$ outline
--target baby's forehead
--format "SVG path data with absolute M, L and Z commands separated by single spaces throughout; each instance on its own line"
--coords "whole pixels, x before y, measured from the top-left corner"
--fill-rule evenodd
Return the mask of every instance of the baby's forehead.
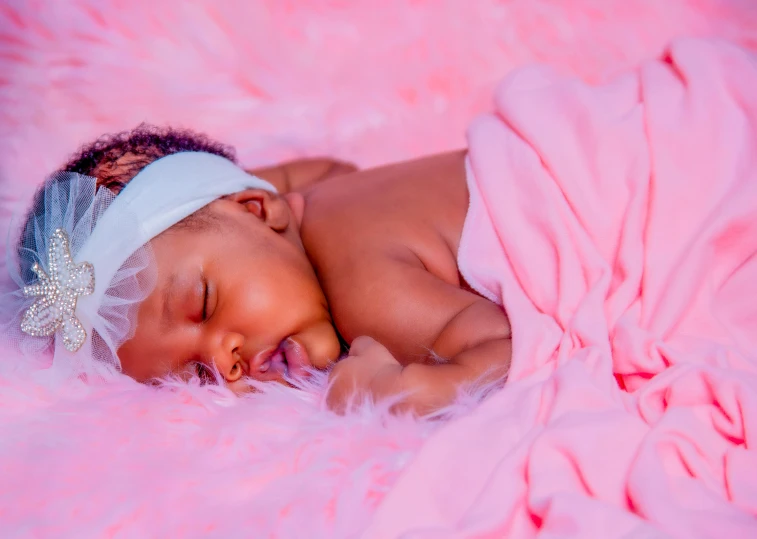
M 233 264 L 234 254 L 245 241 L 247 236 L 241 234 L 236 225 L 232 220 L 208 210 L 206 207 L 177 223 L 151 239 L 148 244 L 161 274 L 188 264 L 195 266 L 209 263 L 221 259 Z
M 212 210 L 212 205 L 206 205 L 183 219 L 165 231 L 163 234 L 173 232 L 197 233 L 208 232 L 221 232 L 227 227 L 232 225 Z

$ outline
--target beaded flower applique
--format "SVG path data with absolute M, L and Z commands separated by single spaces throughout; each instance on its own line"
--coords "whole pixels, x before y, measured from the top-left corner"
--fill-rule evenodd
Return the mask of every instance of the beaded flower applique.
M 48 275 L 39 263 L 34 263 L 32 270 L 40 281 L 36 284 L 27 286 L 22 290 L 25 296 L 38 298 L 30 308 L 25 312 L 21 322 L 22 331 L 32 336 L 40 337 L 53 335 L 56 331 L 61 330 L 64 346 L 71 352 L 77 351 L 86 340 L 86 332 L 75 314 L 78 297 L 92 294 L 95 288 L 94 267 L 88 262 L 76 264 L 71 256 L 68 235 L 63 229 L 56 229 L 50 240 L 48 251 Z

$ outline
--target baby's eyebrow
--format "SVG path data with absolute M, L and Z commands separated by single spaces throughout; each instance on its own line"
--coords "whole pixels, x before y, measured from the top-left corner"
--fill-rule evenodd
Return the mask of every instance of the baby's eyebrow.
M 163 306 L 161 324 L 163 328 L 165 328 L 172 325 L 174 319 L 172 311 L 170 298 L 176 281 L 176 273 L 174 272 L 168 277 L 166 285 L 163 290 L 162 297 Z

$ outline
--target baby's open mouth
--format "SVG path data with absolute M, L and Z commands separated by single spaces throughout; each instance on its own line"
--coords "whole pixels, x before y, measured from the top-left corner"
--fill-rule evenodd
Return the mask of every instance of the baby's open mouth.
M 283 359 L 286 365 L 287 371 L 287 375 L 297 378 L 302 377 L 307 375 L 307 369 L 312 366 L 305 347 L 299 343 L 296 339 L 290 337 L 283 342 L 281 347 L 282 351 Z
M 307 375 L 307 370 L 311 365 L 306 349 L 298 342 L 290 337 L 280 343 L 279 346 L 267 352 L 267 357 L 260 364 L 258 372 L 262 374 L 269 373 L 277 374 L 286 377 L 299 378 Z

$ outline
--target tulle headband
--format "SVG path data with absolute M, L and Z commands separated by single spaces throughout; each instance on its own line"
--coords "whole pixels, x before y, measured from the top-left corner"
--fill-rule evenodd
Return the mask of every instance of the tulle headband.
M 271 184 L 246 172 L 224 157 L 202 152 L 182 152 L 159 159 L 146 167 L 130 181 L 117 197 L 106 189 L 96 190 L 96 179 L 73 173 L 58 173 L 47 181 L 38 195 L 33 213 L 22 230 L 20 253 L 16 253 L 18 242 L 9 241 L 7 266 L 17 288 L 4 296 L 0 322 L 6 338 L 25 354 L 34 354 L 53 346 L 53 366 L 73 372 L 98 372 L 102 366 L 120 367 L 116 350 L 134 334 L 135 307 L 151 292 L 156 277 L 148 241 L 217 198 L 249 188 L 259 188 L 276 192 Z

